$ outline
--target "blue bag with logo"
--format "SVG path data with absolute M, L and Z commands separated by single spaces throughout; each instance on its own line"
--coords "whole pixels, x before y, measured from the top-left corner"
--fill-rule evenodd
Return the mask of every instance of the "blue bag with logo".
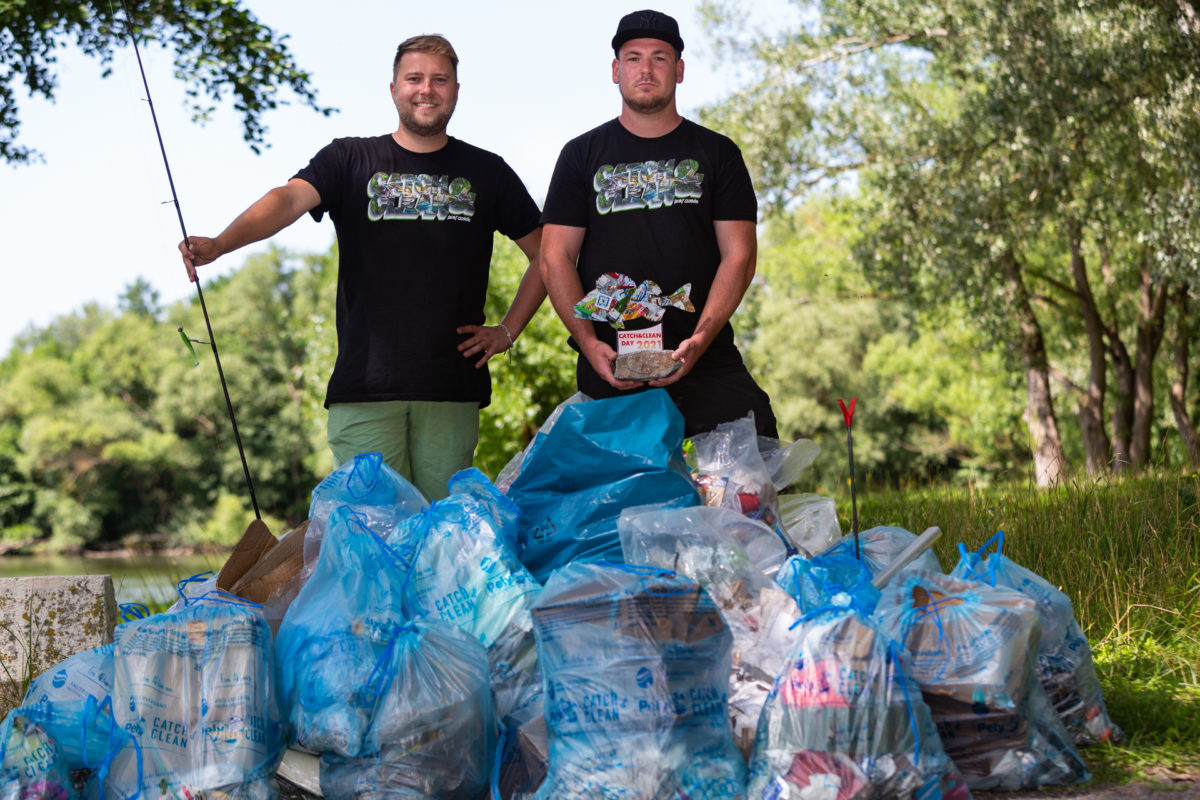
M 549 771 L 536 796 L 540 800 L 564 800 L 585 797 L 687 797 L 693 800 L 738 800 L 745 795 L 745 761 L 733 742 L 728 706 L 732 636 L 712 598 L 694 581 L 659 568 L 627 565 L 572 563 L 553 573 L 532 612 L 545 692 L 546 725 L 549 736 Z
M 683 418 L 665 390 L 656 389 L 631 395 L 574 403 L 564 406 L 550 432 L 540 432 L 529 447 L 518 474 L 506 493 L 521 509 L 518 537 L 519 556 L 538 582 L 544 582 L 555 569 L 571 562 L 622 561 L 617 522 L 621 511 L 632 506 L 658 504 L 668 508 L 700 505 L 699 495 L 682 455 Z
M 960 560 L 950 576 L 982 581 L 991 586 L 1007 587 L 1020 592 L 1035 602 L 1041 614 L 1042 626 L 1036 669 L 1038 678 L 1078 745 L 1122 740 L 1124 734 L 1108 715 L 1093 660 L 1089 642 L 1077 622 L 1070 599 L 1042 577 L 1002 555 L 1004 533 L 1000 531 L 975 552 L 969 552 L 964 544 L 959 544 Z

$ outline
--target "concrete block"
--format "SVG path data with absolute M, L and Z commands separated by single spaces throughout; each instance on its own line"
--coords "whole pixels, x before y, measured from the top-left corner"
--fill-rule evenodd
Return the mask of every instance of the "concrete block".
M 75 654 L 113 641 L 113 631 L 120 618 L 110 575 L 65 576 L 0 578 L 0 710 L 18 705 L 28 679 Z

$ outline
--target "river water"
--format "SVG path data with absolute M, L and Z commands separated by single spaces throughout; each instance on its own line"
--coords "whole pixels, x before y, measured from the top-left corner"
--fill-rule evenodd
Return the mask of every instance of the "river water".
M 143 555 L 112 557 L 46 556 L 28 556 L 6 555 L 0 558 L 0 577 L 93 574 L 111 574 L 118 603 L 137 602 L 156 607 L 172 603 L 177 596 L 176 587 L 180 580 L 207 570 L 220 570 L 224 560 L 223 556 L 215 555 L 172 556 L 158 555 Z

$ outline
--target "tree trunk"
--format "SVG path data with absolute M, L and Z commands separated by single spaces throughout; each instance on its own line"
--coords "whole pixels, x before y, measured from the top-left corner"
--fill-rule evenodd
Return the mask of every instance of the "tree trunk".
M 1174 298 L 1177 312 L 1175 332 L 1175 359 L 1176 375 L 1170 390 L 1170 401 L 1176 424 L 1187 452 L 1189 466 L 1194 469 L 1200 466 L 1200 438 L 1188 414 L 1185 403 L 1189 370 L 1189 343 L 1188 290 L 1186 286 L 1180 286 Z
M 1140 269 L 1137 336 L 1137 349 L 1134 366 L 1134 388 L 1133 419 L 1130 444 L 1130 460 L 1133 467 L 1139 469 L 1145 467 L 1149 462 L 1154 409 L 1153 380 L 1153 365 L 1163 338 L 1168 282 L 1164 279 L 1156 282 L 1151 276 L 1148 257 L 1144 257 Z
M 1105 328 L 1101 319 L 1091 287 L 1082 250 L 1082 226 L 1076 218 L 1066 221 L 1071 253 L 1071 270 L 1078 300 L 1086 328 L 1090 366 L 1088 387 L 1079 396 L 1077 415 L 1080 423 L 1082 440 L 1085 448 L 1087 474 L 1093 476 L 1108 468 L 1110 457 L 1110 444 L 1104 425 L 1103 415 L 1107 380 L 1107 351 L 1104 339 Z
M 1112 421 L 1111 425 L 1112 439 L 1111 464 L 1114 472 L 1124 472 L 1130 465 L 1130 445 L 1133 414 L 1133 404 L 1135 380 L 1133 362 L 1122 340 L 1117 321 L 1119 317 L 1114 306 L 1110 312 L 1110 324 L 1107 330 L 1108 342 L 1116 384 L 1112 406 Z M 1102 238 L 1099 243 L 1101 262 L 1101 272 L 1107 285 L 1113 286 L 1113 270 L 1107 244 Z
M 1041 487 L 1053 486 L 1062 478 L 1065 468 L 1065 459 L 1053 406 L 1049 366 L 1042 330 L 1033 309 L 1015 256 L 1010 250 L 1001 258 L 1010 306 L 1016 316 L 1022 354 L 1026 371 L 1028 403 L 1024 415 L 1032 440 L 1036 484 Z

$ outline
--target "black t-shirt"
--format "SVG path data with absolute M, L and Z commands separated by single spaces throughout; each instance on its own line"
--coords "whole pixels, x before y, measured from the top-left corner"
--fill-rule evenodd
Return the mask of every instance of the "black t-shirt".
M 652 279 L 668 295 L 690 281 L 695 313 L 669 307 L 662 318 L 664 349 L 673 349 L 693 333 L 721 259 L 714 228 L 714 220 L 757 220 L 757 203 L 750 178 L 738 147 L 727 137 L 685 119 L 668 135 L 654 138 L 637 137 L 614 119 L 568 142 L 559 156 L 545 202 L 541 222 L 587 228 L 577 264 L 584 293 L 590 291 L 604 272 L 626 273 L 636 284 Z M 725 325 L 686 378 L 745 370 L 729 324 Z M 579 389 L 593 396 L 609 396 L 614 390 L 595 373 L 585 359 L 579 359 Z M 606 321 L 594 323 L 597 336 L 616 348 L 616 332 Z M 658 324 L 641 318 L 625 322 L 626 329 L 634 330 Z
M 539 225 L 539 210 L 517 175 L 499 156 L 451 137 L 445 147 L 433 153 L 411 153 L 388 136 L 335 139 L 294 176 L 314 185 L 322 201 L 311 213 L 318 222 L 326 211 L 334 222 L 338 243 L 337 325 L 338 355 L 326 394 L 326 403 L 396 400 L 478 401 L 483 408 L 490 400 L 490 377 L 486 366 L 478 369 L 455 349 L 463 337 L 455 332 L 460 325 L 483 323 L 494 231 L 516 240 L 534 231 Z

